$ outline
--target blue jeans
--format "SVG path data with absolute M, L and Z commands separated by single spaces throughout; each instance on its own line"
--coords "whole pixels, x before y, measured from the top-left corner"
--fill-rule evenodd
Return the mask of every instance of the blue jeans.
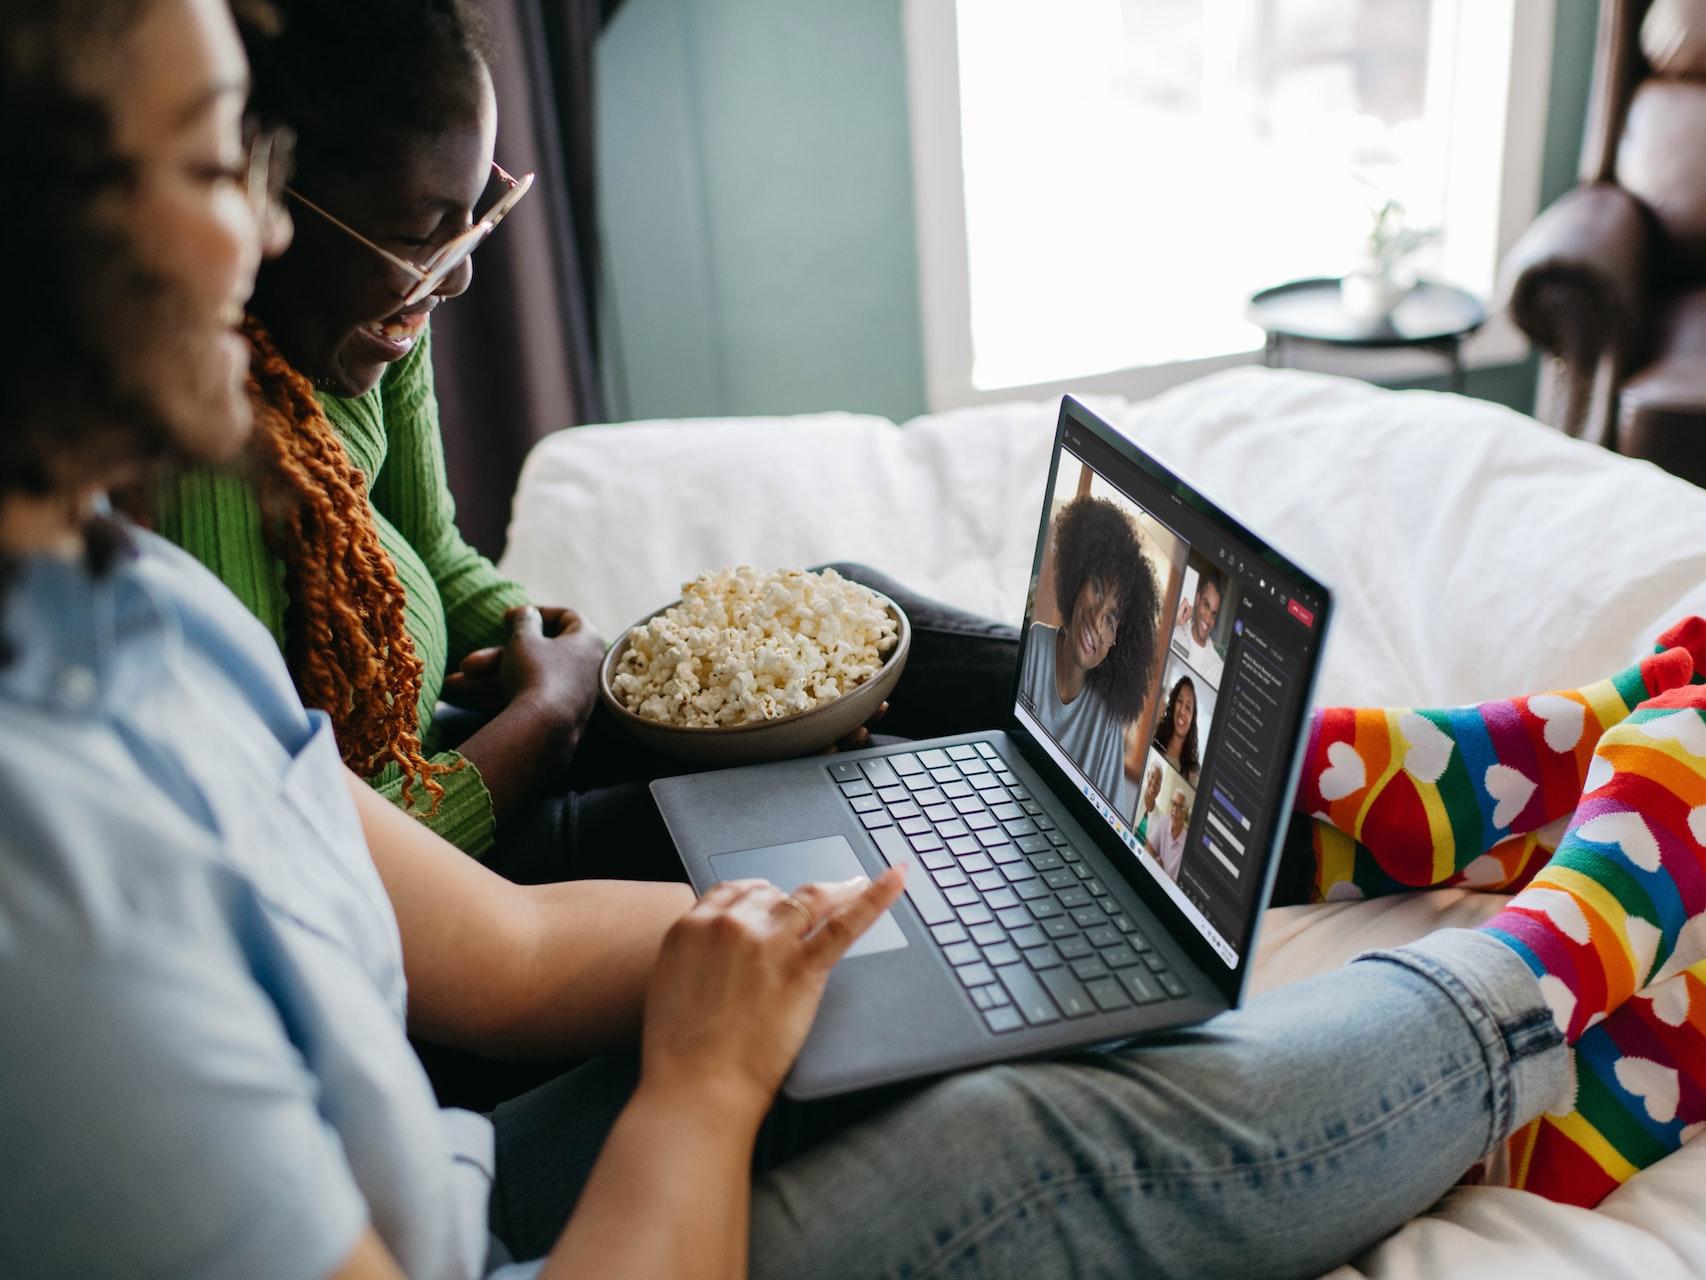
M 1567 1096 L 1568 1055 L 1532 975 L 1512 951 L 1483 933 L 1453 930 L 1268 994 L 1203 1026 L 1119 1050 L 969 1072 L 904 1092 L 814 1108 L 780 1107 L 761 1141 L 752 1210 L 751 1274 L 758 1277 L 796 1277 L 1313 1276 L 1349 1258 L 1427 1207 L 1511 1132 Z M 539 1092 L 498 1109 L 498 1176 L 492 1226 L 514 1257 L 542 1253 L 566 1219 L 597 1146 L 568 1132 L 582 1122 L 601 1134 L 625 1095 L 627 1074 L 606 1068 L 596 1097 Z

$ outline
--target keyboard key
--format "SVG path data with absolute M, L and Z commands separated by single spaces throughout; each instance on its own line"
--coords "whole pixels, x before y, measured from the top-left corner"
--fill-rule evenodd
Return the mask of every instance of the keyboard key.
M 1089 930 L 1087 937 L 1092 946 L 1099 948 L 1106 948 L 1121 942 L 1123 936 L 1110 924 L 1104 923 Z
M 1109 892 L 1105 885 L 1098 881 L 1092 881 L 1087 886 L 1092 894 L 1100 898 L 1107 897 Z
M 1066 915 L 1062 913 L 1042 920 L 1040 926 L 1048 937 L 1052 939 L 1059 939 L 1076 935 L 1078 926 Z
M 1089 903 L 1090 897 L 1088 891 L 1078 884 L 1074 883 L 1069 887 L 1058 890 L 1057 899 L 1062 907 L 1070 909 L 1081 907 Z M 1061 873 L 1052 872 L 1048 875 L 1055 875 Z M 1069 878 L 1071 873 L 1065 873 Z
M 938 788 L 933 786 L 928 789 L 914 792 L 912 800 L 923 808 L 948 804 L 947 799 Z
M 951 765 L 930 769 L 930 776 L 932 781 L 943 785 L 960 782 L 961 778 L 958 770 Z
M 909 752 L 886 757 L 891 766 L 897 774 L 903 777 L 920 774 L 926 770 L 916 755 Z
M 1044 872 L 1060 868 L 1064 865 L 1059 856 L 1051 851 L 1038 851 L 1031 854 L 1030 863 L 1038 872 Z
M 919 851 L 919 861 L 927 868 L 933 871 L 940 870 L 958 865 L 954 860 L 945 850 Z
M 975 838 L 965 831 L 961 831 L 947 839 L 947 847 L 949 851 L 957 856 L 963 856 L 977 851 L 980 847 Z
M 852 798 L 851 805 L 855 812 L 860 813 L 876 812 L 883 808 L 882 803 L 874 794 L 866 794 Z
M 1016 904 L 1003 908 L 996 909 L 996 920 L 1005 928 L 1012 930 L 1036 928 L 1031 923 L 1032 918 L 1024 905 Z
M 1023 870 L 1025 876 L 1017 877 L 1010 874 L 1008 878 L 1026 878 L 1030 873 L 1028 864 L 1024 863 L 1020 853 L 1016 846 L 1009 844 L 1002 844 L 991 847 L 986 851 L 989 857 L 997 864 L 1012 864 Z
M 860 777 L 852 781 L 841 783 L 842 794 L 850 799 L 858 796 L 871 795 L 874 789 L 861 777 Z
M 1028 903 L 1038 899 L 1046 899 L 1052 902 L 1049 889 L 1040 880 L 1033 877 L 1015 882 L 1014 891 L 1021 900 Z M 1002 869 L 1005 875 L 1011 868 L 1019 867 L 1023 865 L 1016 863 Z
M 1037 826 L 1028 818 L 1021 818 L 1003 823 L 1008 834 L 1016 840 L 1021 837 L 1037 833 Z
M 986 895 L 1006 884 L 1005 879 L 999 871 L 992 869 L 973 874 L 971 878 L 973 884 Z
M 890 764 L 884 759 L 879 758 L 862 761 L 861 766 L 864 775 L 873 786 L 880 788 L 898 785 L 898 776 Z
M 971 778 L 971 785 L 980 793 L 995 799 L 996 793 L 1000 793 L 1001 798 L 1006 796 L 998 781 L 992 775 L 982 774 Z
M 1121 944 L 1101 950 L 1102 961 L 1111 969 L 1117 969 L 1139 964 L 1139 957 L 1127 946 Z
M 974 747 L 978 754 L 989 760 L 998 759 L 998 754 L 992 743 L 980 741 L 973 744 Z
M 906 865 L 905 892 L 927 925 L 936 925 L 952 919 L 952 910 L 922 866 L 918 865 L 918 858 L 900 832 L 891 827 L 873 831 L 870 836 L 889 865 Z M 868 818 L 877 815 L 863 815 Z
M 960 761 L 960 767 L 962 774 L 970 777 L 991 772 L 989 766 L 982 760 L 976 757 Z
M 1031 967 L 1039 970 L 1063 964 L 1054 947 L 1045 942 L 1036 946 L 1023 949 L 1022 956 Z
M 1042 1025 L 1060 1020 L 1059 1014 L 1049 994 L 1025 965 L 1009 965 L 998 970 L 998 977 L 1029 1025 Z
M 967 884 L 969 878 L 955 865 L 930 872 L 939 887 L 946 889 Z
M 976 926 L 971 929 L 970 934 L 972 941 L 982 947 L 992 946 L 1005 940 L 1006 932 L 997 924 L 992 922 Z
M 1044 895 L 1028 901 L 1028 906 L 1033 916 L 1039 920 L 1046 920 L 1050 918 L 1063 916 L 1064 910 L 1056 900 L 1047 891 L 1039 882 L 1038 887 L 1042 889 Z
M 977 828 L 977 818 L 967 819 L 969 825 L 975 828 L 975 834 L 981 845 L 987 849 L 998 847 L 1006 843 L 1005 837 L 998 826 L 991 825 L 987 827 Z
M 1063 1013 L 1070 1018 L 1090 1015 L 1096 1012 L 1095 1004 L 1078 979 L 1064 968 L 1054 968 L 1040 971 L 1038 977 Z
M 989 985 L 981 989 L 988 992 L 992 1007 L 1010 1006 L 1011 1001 L 1004 987 L 997 983 Z
M 1077 884 L 1076 879 L 1070 869 L 1059 867 L 1043 872 L 1042 878 L 1051 888 L 1064 890 Z M 1088 900 L 1087 892 L 1083 899 Z
M 1037 855 L 1042 855 L 1050 849 L 1050 845 L 1046 837 L 1040 834 L 1030 834 L 1022 837 L 1016 842 L 1019 849 L 1028 854 Z M 1059 865 L 1057 857 L 1055 865 Z M 1053 858 L 1055 855 L 1049 854 Z
M 911 792 L 915 799 L 924 792 L 934 790 L 934 783 L 927 773 L 916 773 L 902 777 L 902 781 L 907 790 Z
M 971 987 L 983 985 L 995 981 L 994 974 L 987 965 L 980 962 L 960 967 L 955 972 L 964 986 Z
M 942 841 L 932 829 L 919 834 L 909 837 L 909 842 L 915 850 L 921 854 L 936 851 L 941 851 L 945 848 Z
M 1160 955 L 1152 951 L 1144 955 L 1144 960 L 1148 968 L 1157 973 L 1163 972 L 1167 967 L 1166 962 Z
M 1022 810 L 1025 814 L 1032 816 L 1037 816 L 1043 813 L 1042 806 L 1033 800 L 1027 799 L 1020 802 Z
M 1017 783 L 1017 779 L 1009 773 L 1001 777 L 1001 781 L 1009 790 L 1014 799 L 1018 801 L 1023 801 L 1031 798 L 1030 793 Z
M 951 803 L 954 810 L 962 815 L 984 814 L 986 810 L 981 801 L 970 795 L 954 797 Z M 946 794 L 951 794 L 950 789 L 944 789 Z
M 1018 780 L 1016 776 L 1009 771 L 1003 770 L 999 770 L 996 775 L 999 782 L 1010 789 L 1016 788 L 1018 784 Z
M 1078 907 L 1071 909 L 1070 914 L 1077 924 L 1086 929 L 1098 925 L 1104 918 L 1099 908 L 1093 904 L 1085 907 Z M 1058 897 L 1064 898 L 1064 893 Z
M 993 864 L 987 856 L 980 852 L 967 855 L 960 860 L 961 869 L 969 874 L 993 869 Z
M 1042 928 L 1033 924 L 1027 923 L 1014 927 L 1011 936 L 1011 940 L 1016 947 L 1027 948 L 1040 945 L 1046 941 L 1046 936 Z M 1028 921 L 1028 912 L 1025 917 Z
M 933 936 L 939 945 L 946 946 L 965 940 L 969 936 L 963 926 L 956 921 L 935 925 L 931 930 Z
M 1062 938 L 1058 944 L 1062 957 L 1068 960 L 1073 960 L 1088 956 L 1092 953 L 1093 949 L 1087 939 L 1082 936 L 1076 935 Z
M 1002 965 L 1020 962 L 1021 957 L 1018 950 L 1008 942 L 1004 941 L 992 945 L 985 949 L 983 958 L 989 965 L 998 967 Z
M 990 992 L 1001 989 L 998 984 L 991 984 L 981 987 L 972 988 L 969 993 L 975 1006 L 980 1010 L 987 1010 L 995 1006 Z
M 1010 803 L 996 805 L 991 810 L 997 819 L 1004 822 L 1019 819 L 1024 813 L 1017 805 Z
M 985 894 L 986 904 L 999 915 L 1004 911 L 1018 907 L 1020 901 L 1015 893 L 1011 889 L 1004 887 L 999 887 Z
M 1070 865 L 1078 879 L 1082 881 L 1089 881 L 1093 879 L 1094 873 L 1088 864 L 1079 861 Z
M 1045 813 L 1040 812 L 1032 815 L 1033 820 L 1040 831 L 1045 832 L 1053 831 L 1055 828 L 1055 822 Z
M 1085 987 L 1101 1011 L 1110 1012 L 1131 1006 L 1131 1002 L 1117 980 L 1111 977 L 1105 977 L 1088 982 Z
M 937 824 L 937 833 L 949 842 L 951 848 L 953 838 L 967 836 L 971 833 L 962 821 L 956 818 Z
M 890 828 L 894 823 L 886 811 L 879 808 L 874 810 L 860 814 L 860 820 L 867 830 L 874 830 L 878 828 Z M 896 836 L 900 838 L 897 831 Z
M 1066 836 L 1057 830 L 1048 832 L 1048 837 L 1050 844 L 1056 847 L 1064 860 L 1071 861 L 1077 860 L 1078 856 L 1070 847 Z
M 1017 856 L 1007 861 L 1002 861 L 999 855 L 1002 850 L 1012 850 L 1014 846 L 1006 845 L 991 851 L 991 856 L 996 858 L 1001 864 L 1004 875 L 1012 882 L 1018 883 L 1035 879 L 1035 873 L 1024 859 Z
M 929 749 L 918 753 L 919 760 L 926 768 L 931 769 L 944 766 L 948 763 L 948 756 L 941 749 Z
M 1170 973 L 1160 973 L 1156 975 L 1162 987 L 1171 998 L 1182 998 L 1186 993 L 1186 989 L 1176 976 Z
M 981 953 L 978 947 L 972 942 L 968 940 L 944 948 L 943 952 L 951 966 L 958 966 L 975 962 L 981 959 Z
M 1080 959 L 1071 961 L 1070 966 L 1075 975 L 1082 980 L 1087 981 L 1096 978 L 1108 976 L 1110 971 L 1099 956 L 1092 955 Z
M 943 783 L 941 789 L 945 795 L 951 799 L 966 798 L 973 796 L 974 790 L 969 783 L 961 779 L 957 779 Z
M 891 805 L 896 804 L 907 799 L 909 794 L 903 786 L 893 785 L 889 786 L 881 786 L 876 789 L 876 795 L 886 804 Z
M 1110 915 L 1110 923 L 1123 934 L 1132 934 L 1137 932 L 1137 927 L 1134 921 L 1127 915 L 1123 913 L 1115 913 Z
M 967 906 L 981 901 L 980 896 L 970 883 L 952 887 L 944 891 L 944 898 L 955 908 Z
M 850 782 L 862 780 L 863 775 L 857 762 L 841 762 L 829 766 L 829 770 L 833 778 L 838 782 Z
M 993 922 L 993 914 L 979 901 L 959 908 L 957 912 L 959 919 L 969 927 Z
M 975 759 L 977 754 L 974 746 L 967 744 L 956 744 L 946 748 L 946 753 L 949 758 L 958 761 Z
M 926 833 L 935 834 L 928 820 L 921 816 L 904 816 L 899 813 L 891 811 L 891 816 L 896 817 L 901 831 L 908 836 L 921 836 Z
M 1147 1004 L 1163 998 L 1163 991 L 1142 968 L 1126 968 L 1117 971 L 1115 976 L 1122 986 L 1137 1004 Z
M 939 805 L 933 805 L 923 810 L 925 816 L 933 823 L 942 824 L 954 820 L 955 812 L 951 806 L 944 803 Z
M 1018 1029 L 1024 1025 L 1021 1015 L 1013 1005 L 1008 1004 L 984 1012 L 983 1016 L 990 1030 L 996 1033 L 1000 1033 Z

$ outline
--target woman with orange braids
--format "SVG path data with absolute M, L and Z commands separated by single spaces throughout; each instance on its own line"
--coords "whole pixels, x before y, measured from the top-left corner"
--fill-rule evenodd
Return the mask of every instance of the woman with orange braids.
M 297 134 L 297 168 L 289 190 L 297 237 L 288 253 L 263 268 L 245 329 L 253 352 L 250 386 L 258 423 L 242 474 L 198 472 L 173 483 L 155 511 L 156 528 L 207 564 L 274 633 L 306 703 L 330 714 L 345 763 L 465 851 L 485 858 L 498 830 L 560 782 L 594 701 L 601 644 L 567 609 L 540 609 L 460 537 L 445 477 L 432 379 L 428 317 L 437 304 L 467 289 L 472 222 L 499 218 L 526 189 L 492 163 L 495 115 L 483 30 L 467 0 L 378 0 L 353 6 L 329 0 L 285 0 L 277 8 L 282 30 L 245 29 L 254 75 L 253 110 Z M 431 717 L 445 694 L 477 702 L 496 713 L 454 751 L 438 740 Z M 647 805 L 637 819 L 653 822 L 662 857 L 673 856 Z

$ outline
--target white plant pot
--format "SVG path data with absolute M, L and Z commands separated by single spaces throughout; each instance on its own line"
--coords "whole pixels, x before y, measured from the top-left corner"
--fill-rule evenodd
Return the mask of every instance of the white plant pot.
M 1341 304 L 1348 318 L 1357 323 L 1372 324 L 1387 318 L 1409 291 L 1409 285 L 1391 274 L 1365 270 L 1352 270 L 1341 279 Z

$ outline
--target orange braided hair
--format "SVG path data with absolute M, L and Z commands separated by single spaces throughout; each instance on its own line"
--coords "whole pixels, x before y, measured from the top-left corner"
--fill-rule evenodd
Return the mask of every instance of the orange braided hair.
M 416 782 L 433 796 L 429 815 L 436 812 L 445 790 L 434 776 L 457 767 L 433 764 L 423 757 L 417 717 L 424 669 L 406 629 L 404 589 L 381 542 L 370 511 L 365 475 L 348 457 L 307 380 L 284 359 L 263 326 L 251 315 L 242 326 L 252 351 L 248 389 L 256 417 L 250 445 L 269 548 L 284 561 L 291 613 L 287 625 L 287 660 L 303 702 L 329 714 L 345 765 L 366 778 L 392 762 L 401 767 L 403 807 L 412 808 Z

